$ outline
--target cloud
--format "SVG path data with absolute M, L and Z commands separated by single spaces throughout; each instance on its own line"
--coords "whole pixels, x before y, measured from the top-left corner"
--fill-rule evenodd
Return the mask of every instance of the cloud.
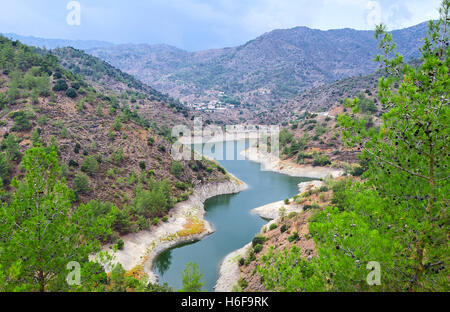
M 123 43 L 129 42 L 140 43 L 166 43 L 190 50 L 195 50 L 239 45 L 273 29 L 304 26 L 326 30 L 340 28 L 373 29 L 375 23 L 384 22 L 391 29 L 408 27 L 438 16 L 437 11 L 441 0 L 269 0 L 127 0 L 78 0 L 82 5 L 81 26 L 71 27 L 66 24 L 67 11 L 66 6 L 69 0 L 43 0 L 39 1 L 29 0 L 0 0 L 3 14 L 0 20 L 0 32 L 16 32 L 20 34 L 46 37 L 74 39 L 95 39 Z

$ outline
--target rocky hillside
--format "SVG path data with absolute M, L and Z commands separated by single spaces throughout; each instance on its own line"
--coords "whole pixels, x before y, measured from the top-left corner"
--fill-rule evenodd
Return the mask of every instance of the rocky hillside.
M 324 31 L 311 29 L 304 27 L 297 27 L 292 29 L 276 30 L 265 34 L 241 46 L 231 48 L 194 52 L 188 52 L 172 47 L 164 45 L 151 46 L 147 45 L 120 45 L 90 49 L 89 53 L 99 57 L 126 72 L 135 76 L 157 89 L 190 103 L 232 98 L 239 108 L 250 106 L 276 107 L 281 103 L 293 98 L 305 90 L 345 78 L 373 73 L 377 65 L 371 61 L 377 53 L 377 43 L 371 31 L 361 31 L 346 29 Z M 417 57 L 422 43 L 419 38 L 423 38 L 426 31 L 426 23 L 405 29 L 393 31 L 394 40 L 398 43 L 399 51 L 408 59 Z
M 48 53 L 41 55 L 32 48 L 0 36 L 0 194 L 3 201 L 8 201 L 11 181 L 15 176 L 20 178 L 21 172 L 20 162 L 23 152 L 32 146 L 44 146 L 58 150 L 63 175 L 74 191 L 76 203 L 99 200 L 103 203 L 111 202 L 124 211 L 115 229 L 121 233 L 147 228 L 151 222 L 158 222 L 176 202 L 185 200 L 196 185 L 229 179 L 223 168 L 208 160 L 176 162 L 170 155 L 171 141 L 167 131 L 169 123 L 174 123 L 169 114 L 162 118 L 164 108 L 172 112 L 169 102 L 150 100 L 144 90 L 137 94 L 135 87 L 118 92 L 112 89 L 99 88 L 89 83 L 80 75 L 75 75 L 61 66 L 57 57 Z M 142 115 L 133 105 L 152 105 L 153 114 Z M 159 115 L 160 124 L 156 124 L 153 116 Z M 175 117 L 184 115 L 174 112 Z
M 121 101 L 128 101 L 130 108 L 138 111 L 141 115 L 155 123 L 170 126 L 177 124 L 186 124 L 191 121 L 185 117 L 188 117 L 188 110 L 178 101 L 167 95 L 162 93 L 143 83 L 135 77 L 125 73 L 105 62 L 80 50 L 69 47 L 59 48 L 50 51 L 53 55 L 57 56 L 62 66 L 66 69 L 70 71 L 76 76 L 80 76 L 98 89 L 104 92 L 114 92 L 120 95 Z

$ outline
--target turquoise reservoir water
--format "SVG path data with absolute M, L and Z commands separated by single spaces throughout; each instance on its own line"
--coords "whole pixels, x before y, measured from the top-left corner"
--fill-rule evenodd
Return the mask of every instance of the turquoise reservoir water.
M 198 264 L 208 291 L 212 291 L 218 277 L 220 263 L 227 254 L 246 245 L 260 230 L 263 225 L 267 222 L 256 215 L 249 213 L 252 209 L 269 203 L 291 197 L 298 193 L 298 183 L 311 180 L 307 178 L 297 178 L 268 171 L 261 171 L 259 164 L 244 160 L 217 160 L 229 172 L 249 185 L 249 189 L 238 194 L 217 196 L 205 201 L 206 219 L 215 227 L 215 232 L 202 240 L 194 243 L 173 248 L 163 253 L 156 259 L 154 268 L 159 277 L 160 283 L 167 283 L 177 289 L 182 289 L 181 276 L 186 264 L 192 261 Z M 234 144 L 236 156 L 244 146 L 235 142 L 229 142 L 223 145 L 225 150 L 230 150 L 230 144 Z

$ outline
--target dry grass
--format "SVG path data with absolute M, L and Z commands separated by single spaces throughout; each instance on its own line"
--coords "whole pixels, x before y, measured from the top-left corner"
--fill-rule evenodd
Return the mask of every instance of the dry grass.
M 192 235 L 199 234 L 205 231 L 205 227 L 204 222 L 195 217 L 189 217 L 187 221 L 187 222 L 184 226 L 183 230 L 177 232 L 178 237 L 186 237 Z

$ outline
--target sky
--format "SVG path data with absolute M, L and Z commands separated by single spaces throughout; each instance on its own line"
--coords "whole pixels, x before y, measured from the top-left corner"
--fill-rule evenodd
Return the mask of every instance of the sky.
M 190 51 L 237 46 L 275 29 L 303 26 L 322 30 L 344 28 L 351 28 L 364 30 L 373 29 L 375 24 L 383 21 L 391 30 L 412 26 L 428 20 L 437 18 L 440 0 L 80 0 L 76 1 L 62 0 L 0 0 L 0 33 L 9 33 L 46 38 L 85 40 L 100 40 L 115 43 L 126 43 L 169 44 Z

